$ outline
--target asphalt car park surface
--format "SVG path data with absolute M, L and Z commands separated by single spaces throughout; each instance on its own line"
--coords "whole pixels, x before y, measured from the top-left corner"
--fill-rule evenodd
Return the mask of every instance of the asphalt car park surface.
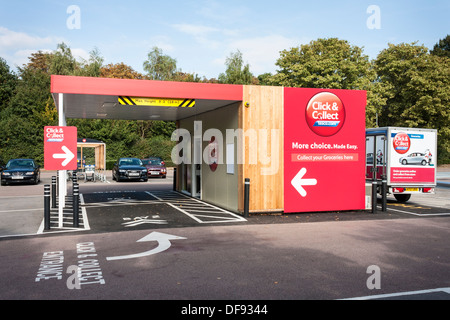
M 188 227 L 202 224 L 243 222 L 246 220 L 234 213 L 169 190 L 153 190 L 149 191 L 110 191 L 108 192 L 85 194 L 83 207 L 88 210 L 90 228 L 96 232 L 109 231 L 113 231 L 134 230 L 163 227 Z
M 439 187 L 433 195 L 418 195 L 402 205 L 389 197 L 388 211 L 373 214 L 368 211 L 334 212 L 287 214 L 251 214 L 246 220 L 237 214 L 173 191 L 171 171 L 167 179 L 151 179 L 147 182 L 111 182 L 109 174 L 108 182 L 80 182 L 82 197 L 82 210 L 87 218 L 81 228 L 53 228 L 48 232 L 39 232 L 43 219 L 43 185 L 51 182 L 51 173 L 44 173 L 38 186 L 19 185 L 0 187 L 0 240 L 3 263 L 0 273 L 4 281 L 0 297 L 14 299 L 98 299 L 102 297 L 108 299 L 246 299 L 250 297 L 258 299 L 448 299 L 448 245 L 447 236 L 450 213 L 450 188 Z M 39 280 L 42 262 L 48 253 L 60 252 L 65 257 L 61 269 L 78 264 L 80 245 L 92 244 L 93 265 L 106 280 L 106 284 L 89 284 L 81 290 L 68 290 L 65 280 Z M 368 290 L 366 269 L 375 263 L 382 271 L 382 290 L 376 292 Z M 171 237 L 170 250 L 161 252 L 164 240 L 147 240 L 153 234 Z M 60 276 L 69 280 L 70 274 Z
M 392 197 L 388 196 L 387 211 L 383 212 L 379 200 L 377 212 L 372 214 L 370 210 L 360 211 L 326 212 L 289 214 L 277 213 L 254 213 L 245 219 L 240 214 L 226 210 L 180 193 L 172 191 L 173 171 L 169 170 L 167 179 L 152 178 L 145 182 L 117 182 L 111 180 L 111 174 L 107 175 L 107 181 L 79 182 L 82 199 L 81 206 L 85 220 L 80 228 L 76 229 L 68 227 L 60 228 L 53 228 L 48 232 L 43 232 L 43 184 L 51 184 L 51 178 L 56 172 L 41 172 L 41 182 L 37 185 L 18 185 L 2 186 L 0 190 L 0 238 L 59 232 L 107 232 L 150 229 L 187 227 L 212 225 L 297 223 L 385 219 L 405 219 L 409 218 L 450 216 L 450 188 L 442 184 L 433 195 L 415 195 L 406 203 L 399 203 Z M 71 183 L 68 182 L 69 194 L 71 193 Z M 448 179 L 446 175 L 441 175 L 442 180 Z M 67 215 L 71 220 L 70 209 Z

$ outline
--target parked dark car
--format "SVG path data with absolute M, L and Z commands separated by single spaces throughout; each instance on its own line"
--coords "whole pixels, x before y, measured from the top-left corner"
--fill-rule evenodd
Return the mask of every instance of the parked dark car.
M 8 183 L 27 182 L 35 184 L 39 183 L 40 179 L 40 168 L 33 159 L 12 159 L 6 164 L 6 166 L 2 167 L 1 174 L 1 185 L 5 185 Z
M 148 180 L 147 174 L 147 170 L 140 159 L 136 158 L 120 158 L 114 165 L 112 172 L 112 176 L 113 180 L 117 180 L 118 182 L 124 180 L 143 180 L 144 182 Z
M 147 169 L 147 173 L 148 177 L 159 177 L 166 178 L 167 173 L 167 169 L 163 160 L 159 157 L 147 157 L 149 158 L 142 159 L 142 161 L 144 165 Z

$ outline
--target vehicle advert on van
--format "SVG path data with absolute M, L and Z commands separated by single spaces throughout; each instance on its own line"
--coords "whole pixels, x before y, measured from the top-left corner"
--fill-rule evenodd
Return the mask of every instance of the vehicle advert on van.
M 390 179 L 392 183 L 435 183 L 436 151 L 436 133 L 428 131 L 409 132 L 398 130 L 392 130 L 390 133 L 392 143 L 388 146 L 391 150 L 391 157 L 389 157 Z

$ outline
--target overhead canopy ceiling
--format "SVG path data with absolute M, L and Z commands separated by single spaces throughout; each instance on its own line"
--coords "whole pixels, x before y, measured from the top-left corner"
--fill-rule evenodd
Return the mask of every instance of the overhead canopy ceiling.
M 143 80 L 61 76 L 52 75 L 51 82 L 51 90 L 56 106 L 60 110 L 60 94 L 63 93 L 63 110 L 65 118 L 110 119 L 141 120 L 169 120 L 173 121 L 182 119 L 213 110 L 233 103 L 242 101 L 243 89 L 241 85 L 236 85 L 201 83 Z M 120 105 L 119 96 L 150 98 L 185 99 L 195 99 L 195 107 L 177 107 L 134 105 Z

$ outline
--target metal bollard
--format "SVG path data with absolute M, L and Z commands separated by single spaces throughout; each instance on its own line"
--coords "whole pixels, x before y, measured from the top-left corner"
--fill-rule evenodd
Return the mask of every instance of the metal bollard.
M 44 185 L 44 230 L 50 230 L 50 185 Z
M 176 191 L 176 186 L 177 172 L 177 168 L 172 169 L 174 170 L 173 177 L 173 191 Z
M 51 196 L 52 204 L 52 208 L 56 208 L 56 191 L 57 187 L 56 184 L 57 184 L 56 180 L 56 176 L 52 176 L 52 191 Z
M 372 182 L 372 213 L 376 213 L 377 211 L 377 182 L 378 181 L 374 180 Z
M 372 172 L 372 213 L 376 213 L 377 211 L 377 184 L 378 186 L 377 179 L 377 173 L 378 173 L 376 157 L 374 156 L 378 153 L 376 153 L 376 143 L 374 140 L 373 149 L 373 166 L 371 170 Z
M 75 183 L 73 186 L 73 227 L 78 228 L 79 226 L 79 188 L 78 184 Z
M 246 219 L 249 215 L 249 198 L 250 184 L 250 180 L 249 178 L 245 178 L 244 191 L 244 216 Z
M 382 177 L 382 184 L 381 188 L 382 192 L 382 210 L 383 212 L 387 211 L 387 178 L 384 174 Z
M 77 170 L 73 170 L 72 173 L 72 183 L 75 184 L 77 183 Z

